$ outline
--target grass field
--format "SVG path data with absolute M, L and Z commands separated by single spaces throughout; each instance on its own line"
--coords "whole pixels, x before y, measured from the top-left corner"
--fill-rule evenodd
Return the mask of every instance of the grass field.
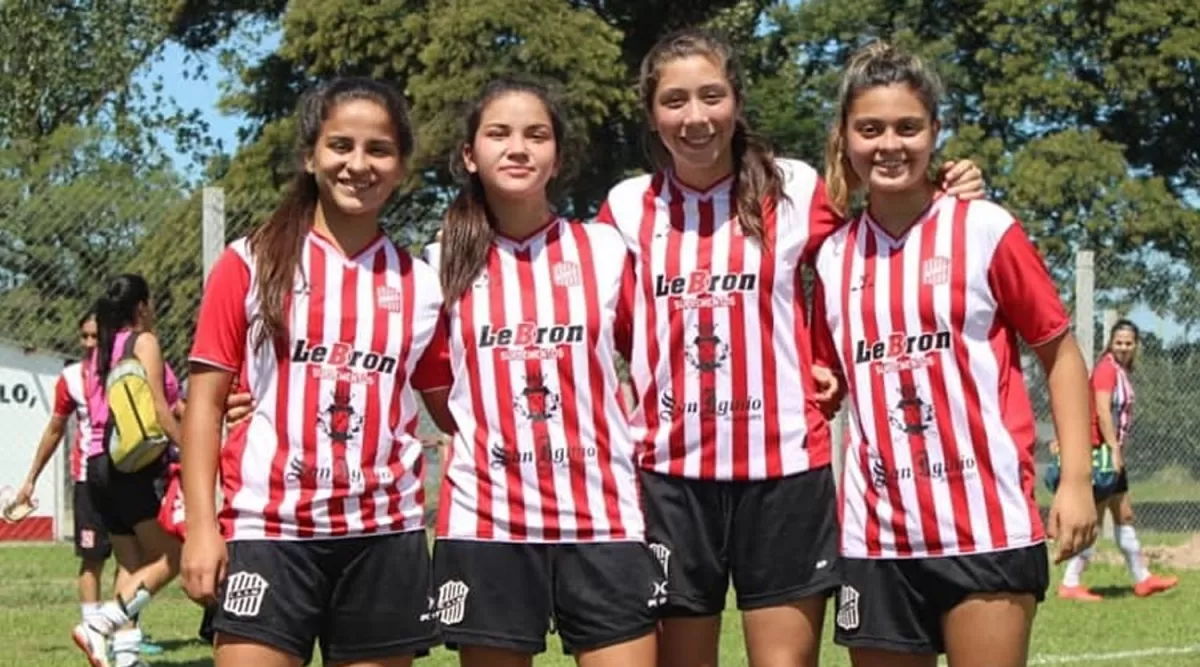
M 1052 597 L 1040 609 L 1034 632 L 1031 665 L 1080 665 L 1182 667 L 1200 664 L 1200 570 L 1173 571 L 1182 578 L 1176 590 L 1150 599 L 1133 598 L 1124 567 L 1096 563 L 1088 572 L 1087 583 L 1109 599 L 1095 604 L 1063 602 Z M 0 570 L 4 579 L 0 593 L 0 664 L 24 667 L 55 667 L 86 664 L 69 639 L 69 632 L 79 615 L 74 582 L 75 563 L 69 545 L 39 545 L 0 547 Z M 173 585 L 143 616 L 144 629 L 168 651 L 150 660 L 151 664 L 192 667 L 212 664 L 208 647 L 194 639 L 201 612 Z M 738 614 L 726 612 L 722 642 L 722 665 L 745 665 Z M 844 651 L 831 643 L 832 621 L 826 623 L 822 665 L 845 667 L 850 665 Z M 534 661 L 538 665 L 573 665 L 551 637 L 551 650 Z M 430 658 L 417 662 L 418 667 L 447 667 L 457 664 L 453 654 L 439 648 Z M 1111 550 L 1111 542 L 1101 544 L 1101 550 Z M 1166 543 L 1183 542 L 1177 536 Z

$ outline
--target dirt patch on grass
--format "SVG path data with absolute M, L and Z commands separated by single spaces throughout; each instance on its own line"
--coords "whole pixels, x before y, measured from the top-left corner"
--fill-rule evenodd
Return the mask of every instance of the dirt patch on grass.
M 1200 569 L 1200 534 L 1192 536 L 1190 540 L 1182 544 L 1169 546 L 1165 545 L 1143 546 L 1142 553 L 1149 567 L 1157 566 L 1174 569 Z M 1117 565 L 1124 565 L 1124 559 L 1119 550 L 1105 550 L 1096 555 L 1095 561 Z

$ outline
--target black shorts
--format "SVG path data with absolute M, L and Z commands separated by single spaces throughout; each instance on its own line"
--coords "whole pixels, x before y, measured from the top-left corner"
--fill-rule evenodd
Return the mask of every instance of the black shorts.
M 307 664 L 312 658 L 314 641 L 319 639 L 324 663 L 375 660 L 402 655 L 422 655 L 438 643 L 436 625 L 430 612 L 430 561 L 425 531 L 338 539 L 289 541 L 283 540 L 229 541 L 227 575 L 219 591 L 210 631 L 253 640 L 299 657 Z
M 164 462 L 155 462 L 136 472 L 126 473 L 115 468 L 106 453 L 88 458 L 87 464 L 87 483 L 92 505 L 110 535 L 121 536 L 133 535 L 135 526 L 146 520 L 156 520 L 166 485 L 166 466 Z
M 102 562 L 108 559 L 111 554 L 111 545 L 108 532 L 105 528 L 103 520 L 93 504 L 87 482 L 75 482 L 73 490 L 73 513 L 75 553 L 77 557 L 89 562 Z
M 1113 497 L 1120 494 L 1127 493 L 1129 490 L 1128 478 L 1126 469 L 1122 469 L 1118 474 L 1117 480 L 1115 485 L 1112 489 L 1105 492 L 1101 492 L 1093 486 L 1093 493 L 1094 499 L 1097 503 L 1104 502 Z
M 835 622 L 835 642 L 850 648 L 876 649 L 906 653 L 941 653 L 945 651 L 942 624 L 943 616 L 971 595 L 983 593 L 1031 594 L 1038 603 L 1043 602 L 1049 581 L 1049 563 L 1046 545 L 1041 544 L 1017 549 L 963 556 L 905 559 L 843 559 L 845 583 L 839 591 Z
M 827 466 L 783 478 L 743 482 L 695 480 L 642 471 L 640 477 L 644 493 L 648 540 L 668 575 L 669 603 L 661 611 L 664 617 L 711 616 L 724 611 L 730 578 L 736 591 L 738 608 L 744 610 L 777 606 L 816 596 L 829 596 L 840 583 L 836 494 L 831 467 Z
M 642 637 L 653 632 L 657 621 L 655 608 L 665 602 L 665 582 L 655 557 L 645 544 L 638 542 L 538 544 L 439 539 L 434 546 L 434 571 L 436 610 L 447 647 L 455 649 L 461 646 L 479 646 L 535 654 L 546 651 L 546 633 L 553 627 L 560 634 L 566 654 L 595 649 Z

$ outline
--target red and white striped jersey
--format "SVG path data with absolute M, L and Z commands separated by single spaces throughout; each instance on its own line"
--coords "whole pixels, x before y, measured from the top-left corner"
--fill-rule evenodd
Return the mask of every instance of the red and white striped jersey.
M 70 472 L 73 482 L 86 482 L 86 461 L 88 457 L 92 435 L 92 430 L 85 392 L 82 362 L 76 362 L 64 367 L 55 384 L 54 416 L 66 418 L 73 414 L 76 418 L 75 437 L 70 449 L 69 460 Z
M 901 238 L 893 238 L 866 215 L 835 233 L 818 252 L 814 332 L 817 360 L 845 372 L 851 409 L 850 433 L 841 488 L 842 555 L 857 558 L 906 558 L 978 553 L 1028 546 L 1045 538 L 1034 495 L 1035 422 L 1021 369 L 1018 335 L 1033 347 L 1052 341 L 1068 330 L 1069 321 L 1044 263 L 1016 219 L 994 203 L 942 197 Z
M 423 459 L 421 444 L 415 435 L 419 408 L 413 391 L 449 385 L 448 379 L 435 376 L 437 365 L 419 363 L 437 332 L 442 302 L 437 276 L 425 263 L 414 259 L 382 235 L 357 255 L 348 258 L 315 231 L 309 231 L 295 284 L 287 304 L 288 348 L 277 352 L 271 344 L 255 347 L 259 309 L 254 262 L 245 238 L 232 243 L 214 267 L 203 295 L 191 361 L 235 372 L 255 398 L 258 406 L 248 423 L 232 428 L 221 448 L 220 468 L 224 502 L 220 515 L 223 533 L 229 539 L 302 539 L 419 530 L 424 524 Z
M 1114 428 L 1119 442 L 1124 444 L 1131 428 L 1135 393 L 1127 370 L 1116 361 L 1111 353 L 1105 353 L 1097 362 L 1091 376 L 1090 383 L 1093 394 L 1091 404 L 1092 443 L 1099 448 L 1105 441 L 1099 426 L 1098 409 L 1107 409 L 1111 415 Z M 1094 394 L 1100 391 L 1108 392 L 1112 395 L 1108 406 L 1096 406 Z
M 812 396 L 811 346 L 805 301 L 797 269 L 841 222 L 827 202 L 825 186 L 814 169 L 799 161 L 778 159 L 784 179 L 784 201 L 764 203 L 766 246 L 744 237 L 737 221 L 732 177 L 699 192 L 676 180 L 669 171 L 629 179 L 612 188 L 598 218 L 617 227 L 635 258 L 631 373 L 637 401 L 631 420 L 642 468 L 673 476 L 712 480 L 752 480 L 778 478 L 830 464 L 829 428 Z
M 498 236 L 489 252 L 486 266 L 465 295 L 449 308 L 449 344 L 445 359 L 455 378 L 448 401 L 457 426 L 439 497 L 438 538 L 550 543 L 633 540 L 644 538 L 644 523 L 637 484 L 633 442 L 620 398 L 620 386 L 616 371 L 616 338 L 630 318 L 622 310 L 622 285 L 631 272 L 624 243 L 612 228 L 557 219 L 521 242 Z M 436 250 L 426 257 L 437 265 Z

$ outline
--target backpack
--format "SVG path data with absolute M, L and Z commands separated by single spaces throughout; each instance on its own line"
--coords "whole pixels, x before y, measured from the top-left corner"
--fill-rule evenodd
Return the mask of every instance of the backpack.
M 109 372 L 105 384 L 105 395 L 109 413 L 106 442 L 107 453 L 113 464 L 119 471 L 127 473 L 136 472 L 161 459 L 169 444 L 169 440 L 158 419 L 150 386 L 145 368 L 133 353 L 138 334 L 134 333 L 128 337 L 122 356 Z

